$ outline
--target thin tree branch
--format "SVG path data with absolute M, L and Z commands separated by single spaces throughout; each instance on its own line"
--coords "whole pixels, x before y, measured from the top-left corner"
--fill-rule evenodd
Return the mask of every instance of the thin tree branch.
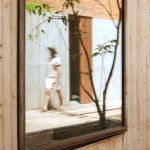
M 37 26 L 33 28 L 29 34 L 30 35 L 37 29 L 44 23 L 49 20 L 47 19 L 43 20 L 45 21 L 40 22 Z
M 83 84 L 81 80 L 81 86 L 87 95 L 95 102 L 95 100 L 91 95 L 86 89 Z
M 117 0 L 117 4 L 118 6 L 119 12 L 121 12 L 121 8 L 119 2 L 119 0 Z
M 58 19 L 58 20 L 62 18 L 58 17 L 55 17 L 45 16 L 48 18 L 46 19 L 41 22 L 35 27 L 33 28 L 29 34 L 30 35 L 43 24 L 49 20 L 50 19 Z M 49 19 L 49 17 L 50 17 L 50 18 Z
M 67 42 L 66 42 L 64 37 L 61 31 L 58 27 L 58 25 L 56 21 L 55 22 L 56 26 L 64 42 L 67 49 L 68 51 L 69 49 L 67 45 Z
M 88 64 L 89 76 L 91 84 L 95 99 L 95 103 L 99 114 L 101 119 L 102 115 L 103 116 L 100 108 L 98 102 L 98 100 L 95 88 L 93 80 L 91 67 L 90 60 L 89 56 L 84 43 L 82 38 L 80 34 L 79 36 L 79 39 L 83 48 L 86 58 Z M 74 16 L 76 20 L 77 22 L 78 20 L 77 13 L 75 11 L 73 5 L 70 5 L 72 9 Z
M 109 11 L 104 5 L 105 4 L 103 4 L 98 0 L 94 0 L 97 2 L 104 8 L 110 17 L 114 24 L 117 29 L 118 27 L 116 24 L 114 19 L 112 15 Z
M 119 10 L 119 21 L 117 27 L 117 35 L 116 40 L 117 42 L 115 46 L 114 56 L 112 65 L 108 78 L 106 82 L 105 87 L 103 91 L 103 113 L 105 119 L 106 102 L 106 96 L 109 84 L 112 76 L 116 61 L 117 53 L 117 51 L 119 43 L 118 41 L 119 41 L 120 27 L 122 16 L 121 17 L 121 13 Z
M 81 35 L 79 35 L 79 39 L 83 48 L 84 52 L 86 56 L 88 65 L 89 75 L 92 86 L 93 91 L 96 98 L 97 100 L 97 97 L 94 86 L 92 76 L 92 72 L 91 68 L 90 59 L 85 46 L 82 38 L 81 39 Z M 76 13 L 73 6 L 71 5 L 74 15 L 76 18 L 77 21 L 78 19 Z

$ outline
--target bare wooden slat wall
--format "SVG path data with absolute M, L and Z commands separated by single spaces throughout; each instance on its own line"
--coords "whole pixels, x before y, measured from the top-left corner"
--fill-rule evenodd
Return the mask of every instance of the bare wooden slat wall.
M 3 128 L 2 115 L 2 99 L 3 101 L 2 97 L 3 99 L 2 90 L 2 61 L 0 58 L 0 150 L 2 149 L 3 145 Z
M 17 75 L 16 73 L 17 71 L 16 65 L 17 59 L 16 60 L 17 54 L 17 5 L 17 1 L 13 0 L 0 0 L 0 150 L 16 150 L 17 148 L 17 99 L 16 95 L 17 89 L 16 85 L 17 85 L 16 79 Z
M 126 27 L 125 43 L 126 47 L 125 52 L 125 72 L 126 84 L 125 86 L 126 96 L 125 96 L 127 124 L 128 130 L 125 134 L 92 144 L 78 149 L 79 150 L 150 150 L 150 43 L 149 45 L 150 37 L 150 1 L 146 0 L 126 0 L 126 11 L 125 15 Z M 17 49 L 17 32 L 16 34 L 17 26 L 17 21 L 16 23 L 17 15 L 16 11 L 17 5 L 17 0 L 0 0 L 0 150 L 17 150 L 17 99 L 16 94 L 17 90 L 16 85 L 16 74 L 17 70 L 16 65 L 17 61 L 16 57 Z
M 2 0 L 0 0 L 0 59 L 2 56 Z
M 3 84 L 3 81 L 2 83 L 3 78 L 2 71 L 2 0 L 0 0 L 0 150 L 2 149 L 3 150 L 3 123 L 2 112 L 2 108 L 3 94 L 3 86 L 2 88 Z

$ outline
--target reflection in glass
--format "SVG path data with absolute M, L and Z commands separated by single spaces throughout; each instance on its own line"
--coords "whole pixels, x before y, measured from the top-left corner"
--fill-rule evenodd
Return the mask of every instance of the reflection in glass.
M 91 16 L 89 17 L 78 14 L 76 16 L 65 13 L 56 13 L 45 10 L 38 12 L 39 8 L 37 7 L 32 7 L 37 5 L 37 2 L 27 1 L 26 4 L 26 49 L 25 53 L 26 55 L 26 64 L 25 68 L 26 76 L 26 87 L 25 91 L 26 95 L 26 133 L 34 132 L 44 130 L 70 126 L 85 123 L 89 123 L 94 121 L 98 121 L 101 116 L 97 111 L 96 103 L 92 102 L 95 100 L 95 92 L 101 112 L 105 116 L 105 120 L 109 127 L 121 125 L 122 119 L 122 59 L 121 28 L 119 32 L 119 39 L 116 39 L 118 30 L 117 30 L 115 25 L 118 25 L 119 19 L 119 15 L 112 20 L 109 15 L 104 17 L 98 16 L 100 17 Z M 116 55 L 116 59 L 112 76 L 110 80 L 106 96 L 106 100 L 104 104 L 104 90 L 106 86 L 112 66 L 114 57 Z M 53 58 L 52 52 L 56 51 Z M 117 50 L 115 55 L 116 48 Z

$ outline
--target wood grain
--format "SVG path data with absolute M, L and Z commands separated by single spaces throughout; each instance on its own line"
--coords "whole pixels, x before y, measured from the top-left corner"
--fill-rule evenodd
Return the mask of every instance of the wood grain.
M 126 114 L 128 130 L 124 135 L 106 140 L 94 143 L 78 149 L 82 150 L 150 150 L 150 108 L 149 110 L 150 102 L 150 47 L 149 43 L 150 35 L 150 20 L 149 16 L 150 12 L 150 2 L 145 0 L 138 0 L 140 1 L 132 0 L 133 1 L 126 0 L 126 5 L 125 26 L 126 30 L 125 34 L 125 77 L 126 81 L 125 90 L 126 94 L 125 98 L 126 110 Z M 17 25 L 16 20 L 16 15 L 15 10 L 17 6 L 16 1 L 12 0 L 6 0 L 4 1 L 0 0 L 0 42 L 3 46 L 0 47 L 0 113 L 0 150 L 15 150 L 17 145 L 17 134 L 16 125 L 17 115 L 15 114 L 17 110 L 16 105 L 16 70 L 17 72 L 16 63 L 16 42 L 17 44 L 16 38 L 17 34 L 15 30 Z M 13 16 L 14 18 L 10 18 Z
M 105 140 L 100 141 L 102 142 L 93 143 L 95 144 L 87 145 L 87 146 L 76 149 L 77 150 L 122 150 L 122 137 L 124 136 L 121 135 L 119 136 L 118 136 Z
M 3 81 L 2 83 L 3 79 L 2 64 L 2 59 L 0 59 L 0 105 L 2 105 L 3 97 L 3 90 L 2 92 L 3 88 Z
M 0 59 L 2 56 L 2 33 L 3 35 L 2 30 L 2 24 L 3 12 L 2 14 L 3 10 L 2 7 L 3 9 L 3 4 L 2 6 L 3 2 L 4 1 L 0 0 Z
M 0 115 L 0 150 L 3 150 L 3 143 L 4 145 L 3 136 L 3 122 L 1 114 Z M 0 111 L 2 110 L 2 106 L 0 104 Z M 1 113 L 2 112 L 0 112 L 0 113 Z
M 2 114 L 3 116 L 2 105 L 3 98 L 2 85 L 3 85 L 2 80 L 2 59 L 0 59 L 0 150 L 3 150 L 3 118 Z
M 11 25 L 11 20 L 10 16 L 11 10 L 10 12 L 11 7 L 10 4 L 11 6 L 10 0 L 7 0 L 3 1 L 3 14 L 8 17 L 3 17 L 3 94 L 4 98 L 3 103 L 3 121 L 4 125 L 3 129 L 4 135 L 4 149 L 9 150 L 12 148 L 12 142 L 11 135 L 12 137 L 11 125 L 12 127 L 11 120 L 11 100 L 11 74 L 10 69 L 11 71 L 10 60 L 11 60 L 10 57 L 11 44 L 10 39 L 11 33 L 10 29 Z
M 12 150 L 16 150 L 17 148 L 17 116 L 17 71 L 15 71 L 13 70 L 17 70 L 17 38 L 17 15 L 13 15 L 16 14 L 17 14 L 17 1 L 15 0 L 11 0 L 10 2 L 11 8 L 10 12 L 11 18 L 10 38 L 10 43 L 11 47 L 10 52 L 10 62 L 11 60 L 10 66 L 10 70 L 11 78 L 10 76 L 11 88 L 11 98 L 10 96 L 11 102 L 11 139 L 12 143 L 11 148 Z

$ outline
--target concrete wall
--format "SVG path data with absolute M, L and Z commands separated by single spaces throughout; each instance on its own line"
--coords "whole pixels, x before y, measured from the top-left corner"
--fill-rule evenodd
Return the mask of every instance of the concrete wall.
M 63 24 L 61 20 L 54 20 L 50 23 L 45 23 L 39 28 L 44 30 L 45 33 L 40 33 L 40 35 L 32 41 L 28 39 L 27 35 L 29 35 L 33 28 L 41 22 L 44 19 L 36 15 L 31 15 L 26 11 L 26 109 L 35 109 L 41 107 L 44 100 L 45 88 L 46 67 L 46 63 L 48 59 L 49 55 L 46 46 L 55 46 L 58 50 L 59 55 L 62 61 L 62 71 L 61 80 L 64 98 L 64 104 L 68 106 L 70 101 L 69 96 L 69 54 L 68 50 L 69 42 L 69 34 L 68 27 Z M 114 40 L 116 37 L 116 30 L 111 20 L 92 18 L 92 45 L 93 53 L 98 44 L 103 44 L 110 40 Z M 107 53 L 106 55 L 93 57 L 93 72 L 94 82 L 99 99 L 102 98 L 102 93 L 112 62 L 113 56 L 112 52 L 111 54 Z M 108 90 L 108 100 L 120 100 L 121 104 L 121 89 L 122 91 L 121 82 L 121 49 L 119 46 L 117 61 L 114 72 L 113 77 L 111 81 L 111 85 Z M 52 107 L 59 107 L 59 102 L 55 93 L 52 97 Z M 35 33 L 33 31 L 33 36 Z
M 45 79 L 47 70 L 47 66 L 46 63 L 48 60 L 49 54 L 47 48 L 48 46 L 52 46 L 56 47 L 58 54 L 61 58 L 62 66 L 61 83 L 64 97 L 64 104 L 67 105 L 69 104 L 69 78 L 68 67 L 69 63 L 68 52 L 68 27 L 67 27 L 63 24 L 61 20 L 51 20 L 51 23 L 47 23 L 47 22 L 41 25 L 39 29 L 43 29 L 45 33 L 40 33 L 39 36 L 32 41 L 28 38 L 28 36 L 33 29 L 37 25 L 44 20 L 43 18 L 38 16 L 39 15 L 30 15 L 27 11 L 26 13 L 26 109 L 32 109 L 41 108 L 42 105 L 44 101 L 45 87 Z M 59 102 L 55 93 L 53 96 L 52 94 L 52 105 L 53 107 L 57 107 L 59 106 Z M 33 35 L 35 35 L 35 32 L 33 32 Z
M 97 92 L 99 98 L 102 99 L 102 93 L 107 79 L 109 74 L 112 63 L 113 57 L 114 56 L 113 53 L 109 53 L 102 55 L 98 55 L 94 57 L 93 58 L 93 71 L 94 83 L 96 88 L 96 92 Z M 92 34 L 93 40 L 93 53 L 97 47 L 98 43 L 99 44 L 107 43 L 108 41 L 116 39 L 116 29 L 112 21 L 110 20 L 93 18 L 93 36 Z M 107 99 L 110 100 L 116 100 L 120 102 L 118 103 L 121 103 L 122 93 L 122 57 L 121 38 L 122 37 L 120 34 L 120 43 L 117 52 L 117 60 L 115 66 L 115 67 L 111 81 L 110 80 L 111 83 L 108 89 Z M 111 50 L 114 51 L 114 49 Z

